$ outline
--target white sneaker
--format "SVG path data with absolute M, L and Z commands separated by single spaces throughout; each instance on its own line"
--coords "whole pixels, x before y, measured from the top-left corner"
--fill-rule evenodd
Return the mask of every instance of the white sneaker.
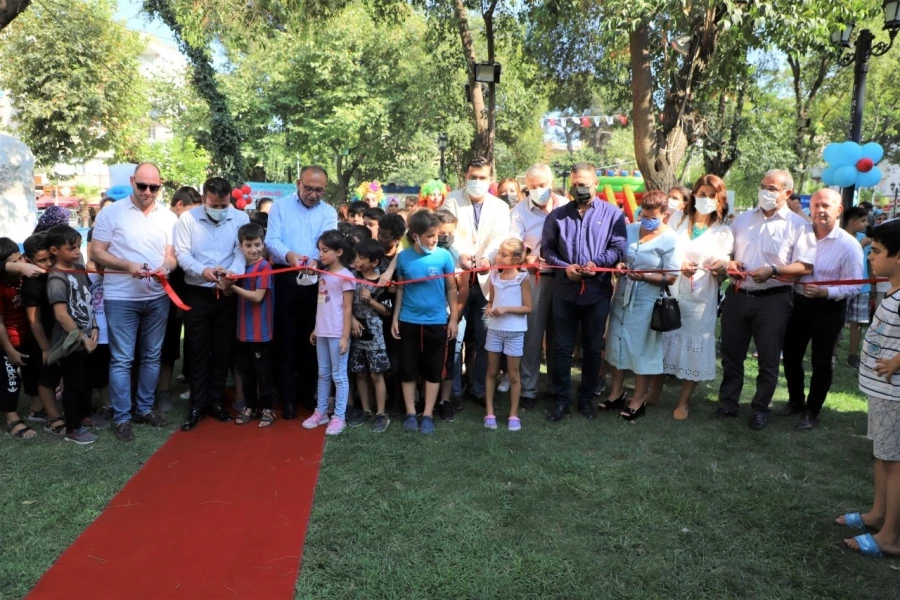
M 190 399 L 190 391 L 188 390 L 180 395 L 179 398 L 184 401 L 186 401 Z
M 329 424 L 329 418 L 327 414 L 323 413 L 316 409 L 312 415 L 302 422 L 302 427 L 308 429 L 313 429 L 321 425 Z
M 507 375 L 502 373 L 496 390 L 502 393 L 508 393 L 510 389 L 510 383 Z

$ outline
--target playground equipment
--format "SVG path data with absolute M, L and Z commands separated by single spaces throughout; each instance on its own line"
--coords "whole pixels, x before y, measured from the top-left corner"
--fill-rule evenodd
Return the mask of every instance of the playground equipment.
M 598 176 L 598 184 L 597 191 L 600 196 L 611 204 L 621 208 L 631 222 L 635 222 L 638 211 L 645 189 L 645 183 L 640 171 L 608 170 Z

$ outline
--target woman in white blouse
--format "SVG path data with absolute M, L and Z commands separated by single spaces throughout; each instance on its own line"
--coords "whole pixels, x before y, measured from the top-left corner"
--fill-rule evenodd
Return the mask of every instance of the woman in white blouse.
M 723 181 L 715 175 L 705 175 L 697 180 L 683 212 L 675 212 L 667 223 L 676 237 L 675 260 L 682 268 L 672 292 L 679 302 L 682 324 L 680 329 L 663 334 L 664 357 L 663 362 L 664 373 L 681 379 L 681 393 L 673 417 L 677 420 L 687 419 L 690 399 L 698 382 L 714 380 L 716 373 L 716 357 L 715 334 L 720 280 L 713 272 L 726 266 L 732 252 L 734 240 L 731 230 L 724 222 L 728 213 L 727 194 Z M 655 376 L 647 402 L 652 405 L 659 402 L 664 376 Z

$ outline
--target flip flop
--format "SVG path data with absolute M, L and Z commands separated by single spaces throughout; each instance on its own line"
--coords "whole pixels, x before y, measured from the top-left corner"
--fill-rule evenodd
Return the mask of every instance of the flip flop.
M 864 535 L 855 536 L 854 539 L 857 543 L 859 547 L 859 551 L 860 555 L 868 557 L 875 557 L 880 558 L 884 556 L 881 551 L 881 550 L 871 534 L 862 534 Z
M 859 512 L 855 512 L 843 514 L 845 521 L 843 524 L 836 519 L 834 521 L 834 525 L 840 526 L 844 526 L 855 529 L 866 529 L 866 527 Z

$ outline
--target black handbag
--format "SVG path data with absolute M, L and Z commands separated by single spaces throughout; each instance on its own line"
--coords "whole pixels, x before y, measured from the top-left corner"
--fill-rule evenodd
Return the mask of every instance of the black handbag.
M 660 291 L 660 296 L 656 301 L 653 307 L 650 326 L 652 330 L 660 332 L 665 332 L 677 330 L 681 327 L 681 317 L 679 304 L 675 298 L 671 297 L 668 284 L 665 284 Z

